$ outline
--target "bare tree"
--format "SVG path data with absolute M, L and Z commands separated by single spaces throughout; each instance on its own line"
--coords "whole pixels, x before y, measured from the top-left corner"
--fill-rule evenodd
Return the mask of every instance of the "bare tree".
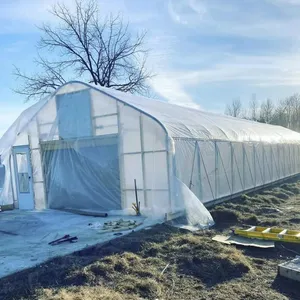
M 258 119 L 258 103 L 256 99 L 256 95 L 254 94 L 253 94 L 251 99 L 249 103 L 250 115 L 251 116 L 249 116 L 251 120 L 257 121 Z
M 272 124 L 277 125 L 284 126 L 282 127 L 287 127 L 287 116 L 284 108 L 279 104 L 275 109 L 274 112 L 272 120 Z
M 279 102 L 279 104 L 275 111 L 274 125 L 275 124 L 280 125 L 288 128 L 293 130 L 300 131 L 300 96 L 297 94 L 293 94 L 295 95 L 290 96 Z
M 259 106 L 254 93 L 251 99 L 248 108 L 245 113 L 242 108 L 242 105 L 239 99 L 232 100 L 232 103 L 227 105 L 225 112 L 228 115 L 234 116 L 238 117 L 257 121 L 263 123 L 278 125 L 300 132 L 300 94 L 295 94 L 284 99 L 278 102 L 273 102 L 270 98 L 265 101 Z
M 266 101 L 261 104 L 260 115 L 260 122 L 266 123 L 270 124 L 272 122 L 274 110 L 274 105 L 271 99 L 267 99 Z
M 292 127 L 291 127 L 293 130 L 300 131 L 300 95 L 298 94 L 296 94 L 290 97 L 293 99 L 293 108 L 292 123 Z
M 227 104 L 225 111 L 225 114 L 235 117 L 241 117 L 242 111 L 242 104 L 239 98 L 235 99 L 234 99 L 231 104 Z
M 76 0 L 75 13 L 63 4 L 58 4 L 52 8 L 51 13 L 59 22 L 59 26 L 52 26 L 44 23 L 40 28 L 42 36 L 38 46 L 39 54 L 35 62 L 42 69 L 39 73 L 28 75 L 16 67 L 15 74 L 24 83 L 15 92 L 26 96 L 28 100 L 47 94 L 68 80 L 71 74 L 71 79 L 79 79 L 98 85 L 112 88 L 126 92 L 137 93 L 146 93 L 148 89 L 147 81 L 151 76 L 145 66 L 148 50 L 144 48 L 145 32 L 134 36 L 129 32 L 128 25 L 124 23 L 120 15 L 107 17 L 103 22 L 99 18 L 98 7 L 95 0 L 82 1 Z M 58 59 L 54 60 L 46 59 L 50 54 Z

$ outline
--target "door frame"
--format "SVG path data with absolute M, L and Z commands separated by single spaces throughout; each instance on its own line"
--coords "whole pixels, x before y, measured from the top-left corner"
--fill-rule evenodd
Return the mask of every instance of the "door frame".
M 14 179 L 16 187 L 16 199 L 18 203 L 18 208 L 20 209 L 33 210 L 35 207 L 34 197 L 33 186 L 33 178 L 31 162 L 30 148 L 29 145 L 21 145 L 19 146 L 13 146 L 12 149 L 13 161 L 14 175 Z M 29 185 L 29 192 L 20 192 L 20 187 L 18 175 L 18 170 L 16 154 L 26 154 L 27 158 L 27 165 Z M 27 203 L 23 208 L 22 205 L 22 199 L 23 199 L 23 201 Z

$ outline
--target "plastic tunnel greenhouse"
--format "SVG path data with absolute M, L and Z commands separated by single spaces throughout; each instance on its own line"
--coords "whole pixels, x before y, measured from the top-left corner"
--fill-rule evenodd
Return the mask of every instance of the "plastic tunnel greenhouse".
M 0 205 L 11 205 L 15 208 L 26 209 L 42 209 L 46 208 L 61 209 L 70 208 L 103 211 L 120 211 L 131 213 L 131 206 L 135 201 L 135 179 L 138 198 L 141 204 L 141 211 L 150 215 L 159 215 L 178 212 L 184 210 L 196 211 L 195 206 L 232 196 L 300 173 L 300 134 L 285 128 L 204 112 L 109 89 L 78 82 L 70 82 L 57 89 L 52 95 L 38 102 L 23 112 L 0 140 L 0 152 L 6 171 L 3 189 L 0 193 Z

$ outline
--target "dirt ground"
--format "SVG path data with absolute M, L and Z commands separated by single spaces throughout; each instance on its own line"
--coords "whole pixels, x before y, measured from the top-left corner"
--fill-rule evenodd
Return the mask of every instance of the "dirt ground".
M 244 195 L 239 199 L 212 208 L 211 212 L 216 222 L 216 226 L 209 230 L 192 233 L 165 224 L 142 230 L 114 240 L 104 245 L 98 245 L 70 255 L 54 259 L 36 267 L 13 275 L 0 280 L 0 299 L 27 299 L 78 300 L 83 299 L 94 300 L 181 299 L 236 299 L 300 299 L 300 285 L 277 276 L 277 265 L 295 257 L 300 251 L 291 245 L 279 245 L 271 249 L 260 249 L 249 247 L 228 246 L 211 240 L 214 235 L 221 233 L 227 234 L 233 228 L 251 225 L 276 226 L 300 230 L 300 181 L 291 181 L 279 186 L 254 194 Z

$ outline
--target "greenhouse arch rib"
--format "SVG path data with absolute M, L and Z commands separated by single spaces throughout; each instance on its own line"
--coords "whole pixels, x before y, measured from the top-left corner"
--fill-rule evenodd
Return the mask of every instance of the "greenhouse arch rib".
M 182 106 L 175 105 L 164 101 L 151 101 L 156 104 L 149 111 L 147 106 L 140 106 L 139 103 L 143 104 L 143 97 L 136 95 L 132 95 L 136 101 L 127 100 L 123 98 L 119 91 L 86 83 L 79 81 L 71 81 L 64 84 L 44 99 L 40 101 L 45 102 L 39 107 L 38 111 L 54 96 L 62 89 L 67 86 L 73 84 L 77 84 L 101 93 L 147 116 L 156 122 L 162 128 L 169 138 L 180 140 L 215 141 L 234 142 L 241 143 L 250 142 L 271 144 L 284 143 L 300 144 L 300 134 L 283 127 L 274 125 L 264 124 L 252 121 L 225 116 L 207 112 Z M 174 132 L 172 127 L 176 127 L 183 125 L 188 129 L 190 136 L 180 132 Z M 174 118 L 174 111 L 169 112 L 168 110 L 174 108 L 176 113 L 183 111 L 183 115 L 185 119 L 178 122 L 176 115 Z M 193 119 L 202 120 L 187 125 L 186 122 Z M 240 123 L 242 126 L 241 131 L 237 132 L 235 128 L 239 128 Z M 169 115 L 161 114 L 165 109 Z M 220 132 L 222 136 L 217 136 L 216 131 Z M 157 105 L 158 110 L 151 110 Z M 36 112 L 28 122 L 33 119 L 37 112 Z M 261 134 L 261 129 L 267 130 Z M 269 135 L 271 135 L 271 140 L 267 138 Z M 198 126 L 195 131 L 193 126 Z M 129 94 L 124 93 L 125 97 Z M 144 99 L 151 100 L 149 98 Z M 136 100 L 141 100 L 140 102 Z

